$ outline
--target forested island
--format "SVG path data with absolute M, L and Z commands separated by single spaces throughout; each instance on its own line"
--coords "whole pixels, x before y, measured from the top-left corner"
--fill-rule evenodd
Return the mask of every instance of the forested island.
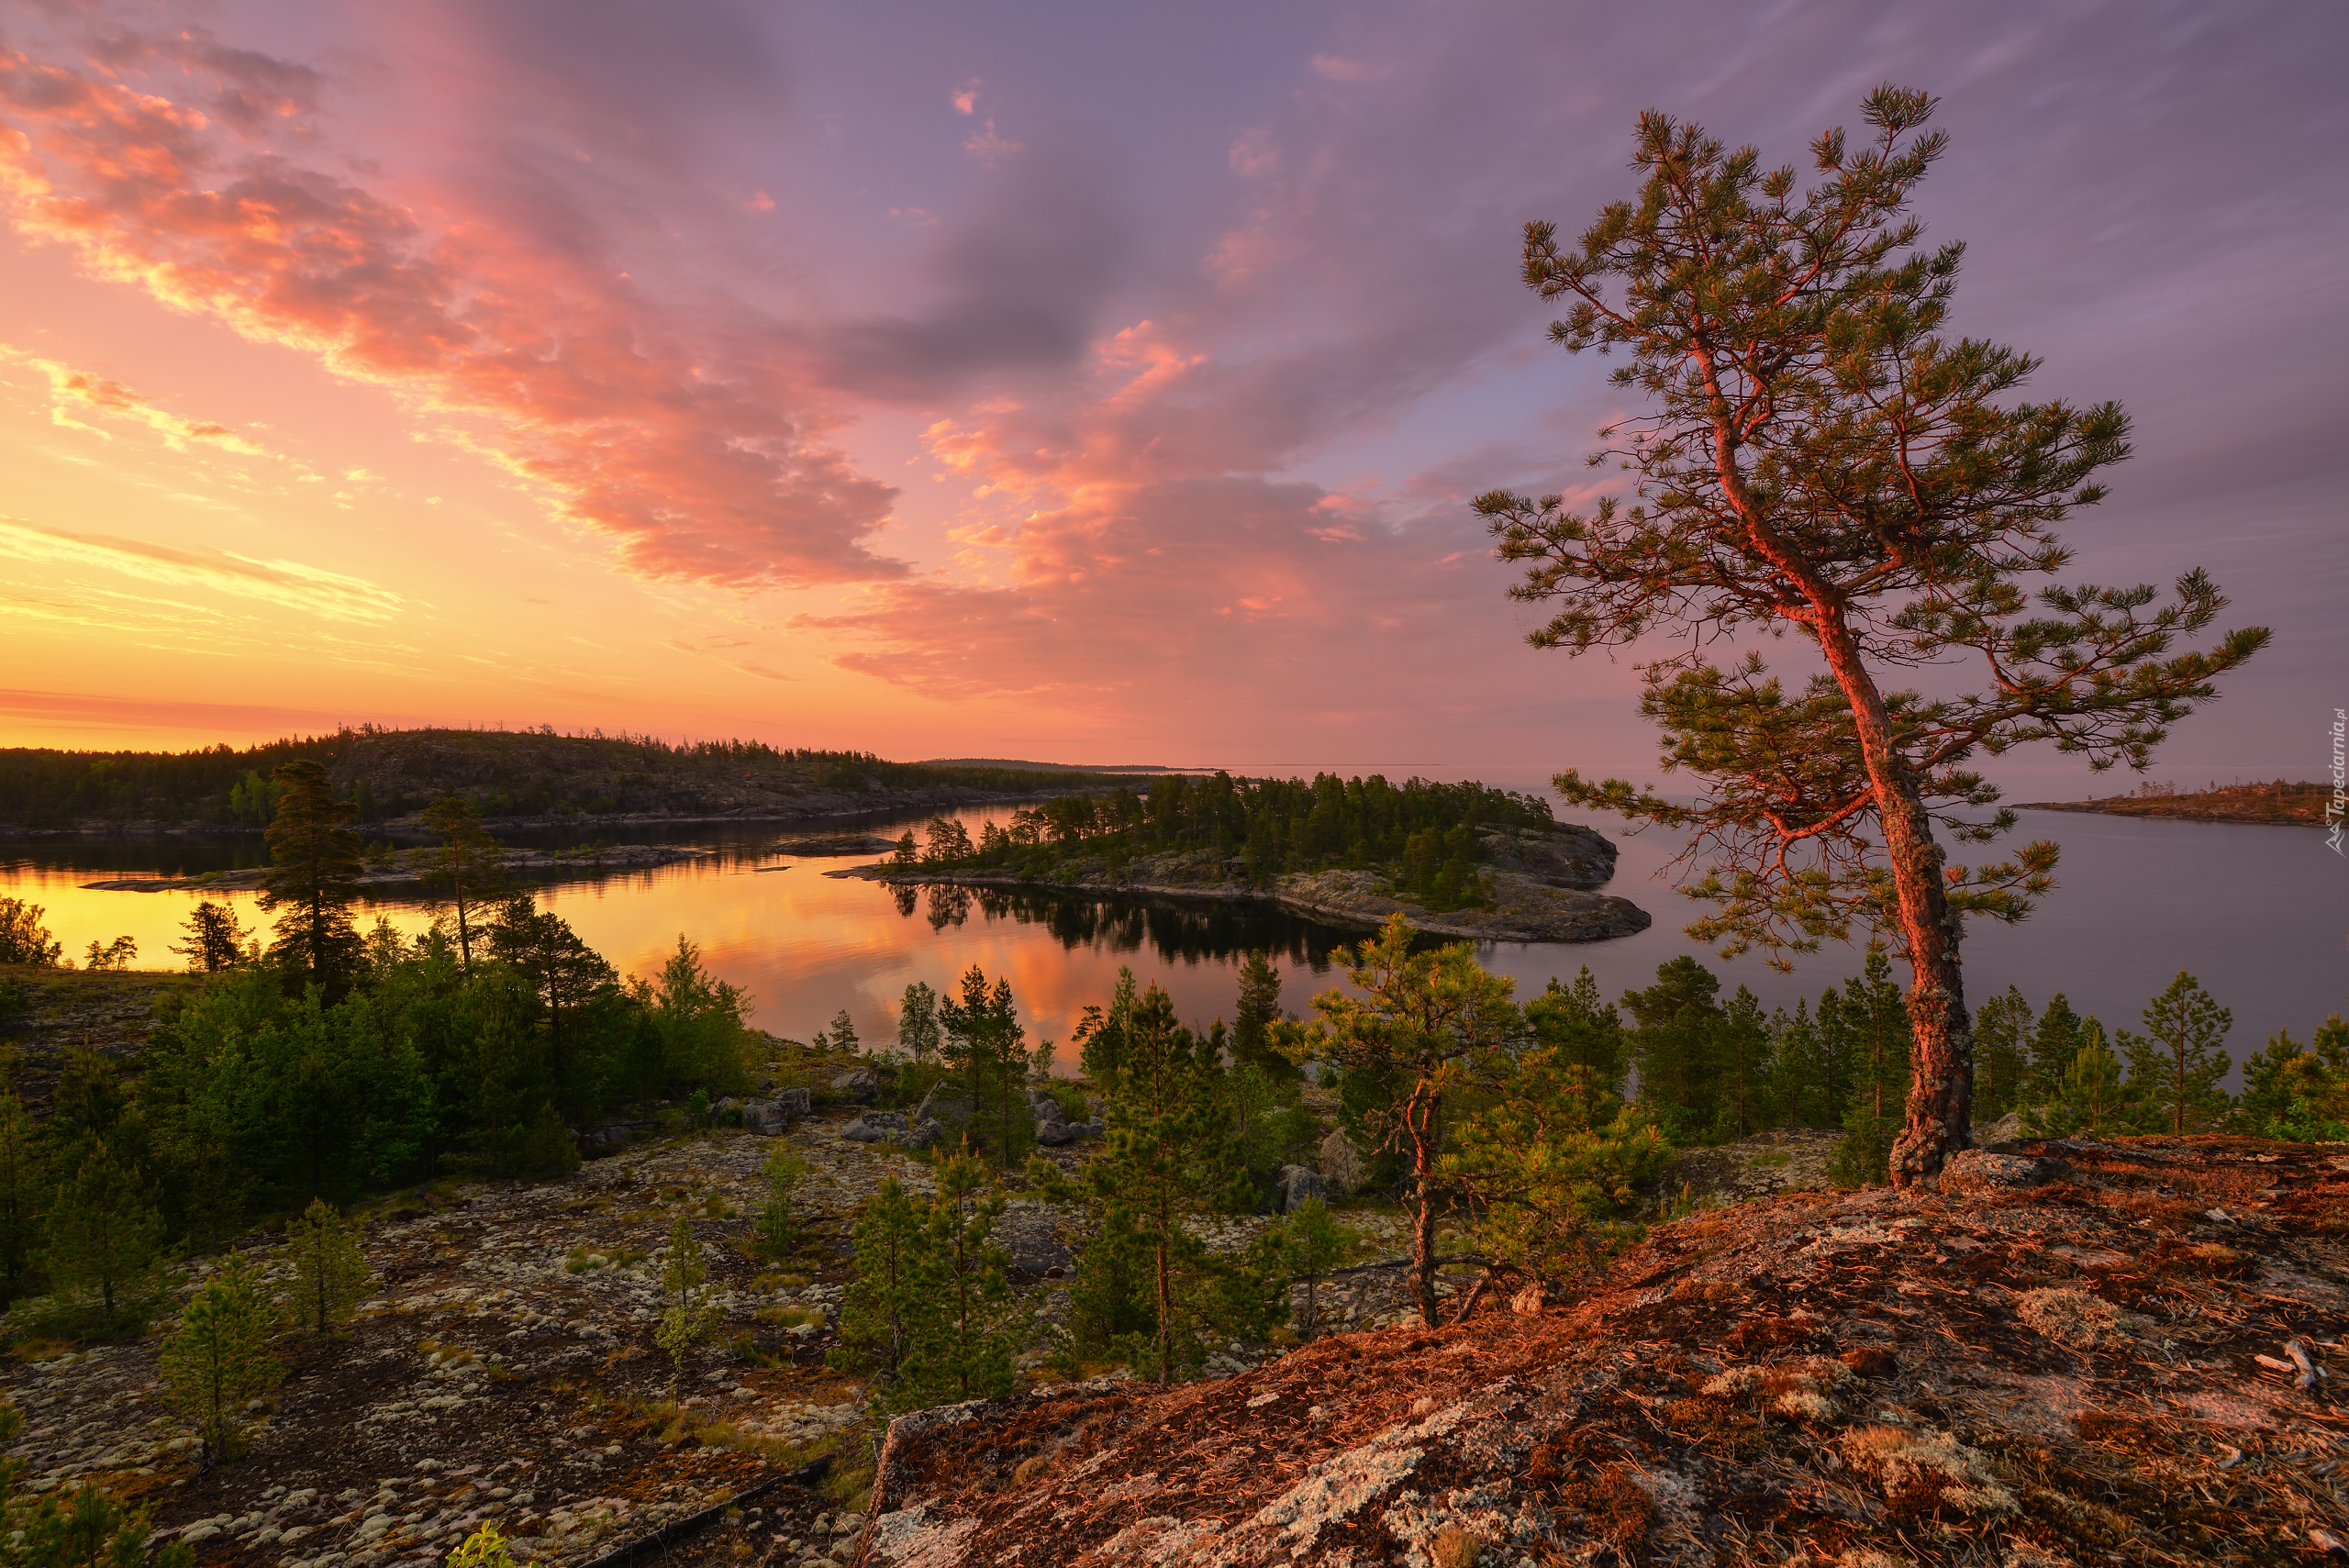
M 2312 782 L 2277 781 L 2207 786 L 2203 790 L 2180 792 L 2172 784 L 2143 784 L 2133 794 L 2069 802 L 2033 802 L 2021 808 L 2221 822 L 2324 826 L 2327 821 L 2326 810 L 2335 797 L 2331 784 Z
M 674 743 L 648 736 L 445 728 L 386 729 L 365 726 L 319 737 L 291 738 L 241 750 L 224 745 L 185 752 L 102 752 L 27 748 L 0 749 L 0 833 L 261 831 L 275 816 L 277 768 L 295 760 L 320 762 L 360 824 L 385 829 L 417 826 L 420 809 L 441 795 L 460 795 L 487 821 L 503 828 L 718 820 L 802 820 L 1034 798 L 1071 788 L 1103 787 L 1128 775 L 1014 762 L 894 762 L 870 753 L 783 748 L 740 740 Z
M 1066 794 L 1013 813 L 1008 826 L 985 824 L 975 842 L 960 820 L 941 817 L 929 823 L 923 844 L 908 829 L 887 862 L 826 874 L 861 876 L 901 885 L 1026 886 L 1086 894 L 1213 898 L 1273 904 L 1341 925 L 1374 929 L 1398 913 L 1419 931 L 1490 940 L 1568 941 L 1603 940 L 1645 929 L 1652 917 L 1625 898 L 1593 892 L 1611 878 L 1617 850 L 1604 836 L 1584 826 L 1558 823 L 1540 797 L 1480 785 L 1370 778 L 1251 779 L 1219 772 L 1208 776 L 1161 775 L 1142 792 L 1120 783 L 1100 792 Z

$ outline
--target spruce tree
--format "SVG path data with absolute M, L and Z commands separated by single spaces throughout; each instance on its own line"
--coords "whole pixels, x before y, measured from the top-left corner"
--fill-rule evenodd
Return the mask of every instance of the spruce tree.
M 1629 1068 L 1625 1035 L 1617 1008 L 1603 1000 L 1590 969 L 1585 964 L 1570 988 L 1553 976 L 1544 990 L 1524 1005 L 1524 1020 L 1538 1046 L 1554 1052 L 1564 1070 L 1563 1091 L 1574 1100 L 1582 1124 L 1589 1127 L 1607 1119 L 1612 1110 L 1602 1110 L 1621 1095 Z
M 1132 1017 L 1140 998 L 1131 968 L 1121 965 L 1109 1006 L 1087 1005 L 1073 1036 L 1080 1047 L 1079 1070 L 1105 1095 L 1113 1091 L 1115 1079 L 1122 1069 Z
M 48 1219 L 43 1265 L 57 1294 L 79 1305 L 86 1329 L 97 1335 L 139 1330 L 151 1315 L 161 1288 L 156 1275 L 162 1239 L 162 1223 L 143 1195 L 134 1173 L 116 1159 L 103 1140 L 90 1141 L 72 1175 L 57 1193 Z
M 1255 1333 L 1278 1316 L 1268 1282 L 1248 1262 L 1213 1253 L 1189 1226 L 1194 1219 L 1246 1207 L 1248 1193 L 1244 1161 L 1219 1082 L 1220 1068 L 1210 1047 L 1177 1022 L 1171 998 L 1154 984 L 1138 999 L 1124 1024 L 1123 1061 L 1108 1095 L 1105 1144 L 1071 1180 L 1041 1156 L 1029 1163 L 1030 1183 L 1052 1201 L 1085 1203 L 1096 1218 L 1086 1260 L 1098 1249 L 1125 1249 L 1131 1263 L 1104 1257 L 1095 1270 L 1137 1279 L 1147 1295 L 1150 1328 L 1123 1334 L 1109 1347 L 1139 1373 L 1167 1383 L 1194 1373 L 1206 1357 L 1210 1334 Z
M 897 1026 L 897 1045 L 914 1063 L 924 1064 L 940 1052 L 941 1040 L 938 1012 L 939 995 L 927 983 L 909 983 L 903 994 Z
M 1241 965 L 1230 1046 L 1235 1063 L 1253 1065 L 1275 1081 L 1292 1080 L 1298 1074 L 1297 1066 L 1275 1048 L 1273 1028 L 1281 1021 L 1281 973 L 1264 951 L 1250 951 Z
M 2131 1107 L 2123 1084 L 2122 1064 L 2108 1044 L 2104 1028 L 2092 1015 L 2079 1021 L 2077 1035 L 2080 1043 L 2053 1097 L 2025 1112 L 2025 1125 L 2035 1136 L 2065 1135 L 2082 1131 L 2092 1137 L 2130 1130 Z
M 1720 1084 L 1718 1054 L 1721 1011 L 1718 1003 L 1719 978 L 1692 956 L 1681 955 L 1659 966 L 1654 985 L 1625 994 L 1620 1004 L 1635 1021 L 1631 1042 L 1639 1071 L 1641 1098 L 1674 1138 L 1693 1142 L 1709 1134 L 1717 1119 Z
M 2032 1023 L 2032 1010 L 2017 987 L 2011 985 L 2003 993 L 1987 998 L 1976 1011 L 1974 1022 L 1976 1054 L 1975 1102 L 1978 1119 L 1992 1120 L 2018 1108 L 2023 1101 L 2029 1075 L 2027 1036 Z
M 2062 1094 L 2065 1079 L 2075 1062 L 2083 1040 L 2083 1020 L 2070 1007 L 2065 994 L 2058 992 L 2051 998 L 2033 1029 L 2030 1043 L 2029 1097 L 2035 1102 L 2052 1101 Z
M 441 836 L 442 842 L 424 856 L 427 886 L 450 900 L 462 967 L 469 975 L 473 964 L 475 941 L 480 938 L 483 912 L 503 892 L 504 879 L 500 867 L 503 846 L 484 828 L 472 804 L 453 792 L 434 799 L 420 815 L 425 828 Z
M 351 806 L 337 800 L 325 767 L 316 761 L 299 758 L 279 764 L 273 776 L 279 790 L 275 817 L 266 833 L 273 865 L 264 880 L 261 908 L 279 913 L 271 954 L 292 976 L 317 985 L 338 997 L 346 987 L 362 945 L 350 916 L 362 872 L 360 836 L 342 825 L 354 814 Z
M 1716 1031 L 1713 1053 L 1719 1072 L 1715 1136 L 1723 1140 L 1743 1137 L 1772 1124 L 1776 1121 L 1774 1040 L 1757 998 L 1742 984 L 1722 1011 Z
M 315 1336 L 324 1337 L 349 1323 L 375 1284 L 358 1240 L 340 1211 L 321 1198 L 315 1198 L 301 1216 L 287 1224 L 287 1242 L 295 1271 L 291 1306 L 301 1325 Z
M 2233 1064 L 2223 1042 L 2232 1027 L 2232 1011 L 2219 1005 L 2190 974 L 2181 970 L 2170 984 L 2143 1008 L 2143 1037 L 2122 1029 L 2117 1038 L 2129 1066 L 2130 1092 L 2147 1107 L 2162 1107 L 2173 1134 L 2205 1128 L 2223 1118 L 2230 1103 L 2221 1084 Z
M 173 1403 L 198 1425 L 206 1464 L 217 1464 L 234 1452 L 240 1438 L 238 1418 L 248 1401 L 281 1382 L 285 1371 L 267 1351 L 275 1313 L 266 1289 L 239 1252 L 231 1251 L 211 1278 L 193 1296 L 175 1332 L 164 1342 L 160 1360 L 162 1379 Z
M 929 1203 L 920 1243 L 928 1258 L 923 1271 L 935 1293 L 930 1314 L 931 1331 L 916 1342 L 900 1373 L 904 1396 L 929 1405 L 996 1396 L 1010 1392 L 1015 1385 L 1014 1359 L 1026 1339 L 1025 1315 L 1011 1292 L 1007 1274 L 1009 1258 L 991 1239 L 1007 1204 L 977 1157 L 964 1150 L 947 1157 L 936 1166 L 940 1191 Z
M 973 1109 L 974 1126 L 993 1120 L 1003 1163 L 1008 1167 L 1032 1134 L 1024 1095 L 1027 1060 L 1013 995 L 1008 982 L 999 980 L 990 988 L 981 968 L 974 963 L 963 977 L 960 999 L 945 998 L 940 1006 L 940 1021 L 944 1036 L 942 1053 L 946 1065 L 962 1078 Z

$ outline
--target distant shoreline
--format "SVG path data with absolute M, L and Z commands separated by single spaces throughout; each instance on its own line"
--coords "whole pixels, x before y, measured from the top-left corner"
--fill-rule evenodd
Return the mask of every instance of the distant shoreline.
M 2199 792 L 2143 794 L 2067 802 L 2041 802 L 2020 805 L 2015 808 L 2220 823 L 2321 828 L 2326 825 L 2325 808 L 2333 796 L 2330 784 L 2279 782 L 2212 787 Z

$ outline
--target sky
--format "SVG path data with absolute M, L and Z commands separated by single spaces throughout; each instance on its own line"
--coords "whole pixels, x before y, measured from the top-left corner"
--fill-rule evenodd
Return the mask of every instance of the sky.
M 180 748 L 367 722 L 591 728 L 932 756 L 1239 766 L 1407 757 L 1440 774 L 1653 770 L 1634 661 L 1537 651 L 1468 497 L 1493 487 L 1598 495 L 1582 457 L 1627 395 L 1544 337 L 1553 312 L 1518 279 L 1522 225 L 1546 217 L 1571 233 L 1630 192 L 1632 123 L 1653 106 L 1787 162 L 1885 81 L 1930 89 L 1952 146 L 1919 195 L 1930 238 L 1968 244 L 1954 326 L 2042 356 L 2032 395 L 2123 402 L 2136 436 L 2107 501 L 2067 523 L 2075 581 L 2163 581 L 2204 565 L 2275 641 L 2166 744 L 2154 778 L 2318 777 L 2349 681 L 2344 528 L 2349 12 L 2327 0 L 2278 3 L 1811 4 L 954 5 L 577 0 L 15 4 L 0 21 L 0 744 Z M 2045 755 L 1993 769 L 2019 784 L 2086 793 L 2086 769 Z

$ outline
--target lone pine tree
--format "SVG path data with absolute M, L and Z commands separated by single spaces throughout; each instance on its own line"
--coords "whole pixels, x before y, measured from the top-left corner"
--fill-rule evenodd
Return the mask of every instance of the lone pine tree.
M 278 915 L 271 953 L 292 975 L 340 996 L 360 955 L 362 942 L 350 916 L 362 870 L 360 836 L 343 825 L 354 815 L 354 806 L 337 800 L 324 765 L 308 758 L 280 763 L 272 777 L 279 790 L 275 816 L 266 831 L 273 863 L 264 880 L 261 908 Z
M 2094 475 L 2129 454 L 2129 420 L 2118 406 L 2010 400 L 2038 366 L 2032 357 L 1983 340 L 1943 337 L 1964 247 L 1919 248 L 1923 226 L 1909 211 L 1916 186 L 1947 148 L 1926 93 L 1883 85 L 1866 97 L 1865 146 L 1830 129 L 1810 146 L 1819 183 L 1797 197 L 1797 174 L 1653 110 L 1640 117 L 1634 166 L 1645 178 L 1637 200 L 1613 202 L 1571 246 L 1546 222 L 1527 226 L 1523 276 L 1544 298 L 1574 301 L 1551 335 L 1570 350 L 1623 351 L 1613 381 L 1648 406 L 1603 430 L 1594 464 L 1613 461 L 1634 475 L 1634 498 L 1601 497 L 1587 511 L 1499 490 L 1477 499 L 1505 560 L 1527 567 L 1511 595 L 1560 607 L 1529 639 L 1579 654 L 1660 634 L 1682 642 L 1648 662 L 1642 711 L 1664 730 L 1664 765 L 1703 780 L 1696 805 L 1566 771 L 1555 782 L 1567 799 L 1687 831 L 1702 873 L 1687 890 L 1715 908 L 1687 929 L 1729 953 L 1808 951 L 1860 926 L 1893 935 L 1909 966 L 1915 1069 L 1889 1173 L 1898 1185 L 1928 1180 L 1971 1139 L 1972 1038 L 1959 962 L 1964 918 L 2021 919 L 2052 883 L 2056 846 L 2036 842 L 1996 865 L 1954 866 L 1934 834 L 1984 843 L 2013 826 L 2012 812 L 1964 814 L 1998 799 L 1971 761 L 2042 740 L 2101 768 L 2145 765 L 2155 744 L 2269 637 L 2263 628 L 2229 632 L 2205 651 L 2172 652 L 2177 639 L 2208 630 L 2227 601 L 2200 570 L 2181 575 L 2167 604 L 2152 588 L 2054 584 L 2026 592 L 2070 562 L 2054 526 L 2106 494 Z M 1790 694 L 1756 651 L 1724 669 L 1709 651 L 1744 630 L 1796 635 L 1824 669 Z M 1890 683 L 1927 663 L 1943 671 L 1932 696 Z M 1961 661 L 1984 672 L 1978 691 L 1954 691 Z

